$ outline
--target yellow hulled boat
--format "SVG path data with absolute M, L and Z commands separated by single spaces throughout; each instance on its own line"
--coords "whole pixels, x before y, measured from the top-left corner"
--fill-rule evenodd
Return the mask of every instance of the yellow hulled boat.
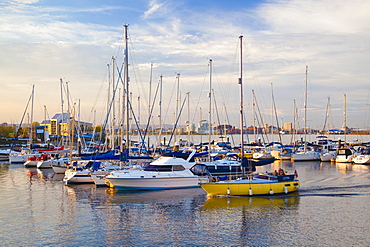
M 298 191 L 300 186 L 300 181 L 296 178 L 296 174 L 286 175 L 281 175 L 275 176 L 267 174 L 259 174 L 252 177 L 245 178 L 232 180 L 204 183 L 200 185 L 203 189 L 207 192 L 208 196 L 245 196 L 262 195 L 285 194 Z

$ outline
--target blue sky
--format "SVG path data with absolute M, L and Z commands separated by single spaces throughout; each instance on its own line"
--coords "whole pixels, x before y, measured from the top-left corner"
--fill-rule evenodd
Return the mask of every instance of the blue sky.
M 2 89 L 0 122 L 19 123 L 31 92 L 31 86 L 35 85 L 34 120 L 41 122 L 44 118 L 46 106 L 48 116 L 61 111 L 59 78 L 67 82 L 71 97 L 71 104 L 80 102 L 81 120 L 102 123 L 105 116 L 108 82 L 107 64 L 111 63 L 112 55 L 121 66 L 123 59 L 123 23 L 129 24 L 130 75 L 133 106 L 143 122 L 147 118 L 148 99 L 151 63 L 153 63 L 152 100 L 159 75 L 163 74 L 164 92 L 162 115 L 166 122 L 173 123 L 176 101 L 176 74 L 180 72 L 180 94 L 182 99 L 190 92 L 190 114 L 185 108 L 181 123 L 187 120 L 198 123 L 201 112 L 203 120 L 208 118 L 209 58 L 213 59 L 213 81 L 214 97 L 217 101 L 218 119 L 214 109 L 213 122 L 224 124 L 227 117 L 232 125 L 238 125 L 239 88 L 237 82 L 239 66 L 238 36 L 243 35 L 243 67 L 245 106 L 247 125 L 252 125 L 251 109 L 252 101 L 251 93 L 254 89 L 264 123 L 271 124 L 275 119 L 272 115 L 271 88 L 273 91 L 279 122 L 293 122 L 293 101 L 299 110 L 299 122 L 303 126 L 303 95 L 305 66 L 308 65 L 308 107 L 307 126 L 321 129 L 324 122 L 328 96 L 331 102 L 330 125 L 339 129 L 343 123 L 344 92 L 347 96 L 347 124 L 352 127 L 369 128 L 370 56 L 370 2 L 361 0 L 347 1 L 318 0 L 274 1 L 160 1 L 80 1 L 20 0 L 16 1 L 0 1 L 0 84 Z M 158 101 L 153 114 L 158 115 Z M 154 116 L 153 121 L 158 123 L 158 118 Z

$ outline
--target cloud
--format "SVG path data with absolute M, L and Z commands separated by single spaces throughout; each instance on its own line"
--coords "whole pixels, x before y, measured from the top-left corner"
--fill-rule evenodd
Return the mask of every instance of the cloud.
M 143 17 L 145 19 L 151 18 L 152 17 L 158 14 L 162 16 L 163 16 L 163 13 L 159 13 L 162 9 L 162 8 L 164 5 L 164 3 L 160 3 L 156 0 L 151 0 L 149 3 L 148 10 L 144 12 Z
M 12 2 L 26 4 L 33 4 L 39 2 L 39 0 L 11 0 L 13 1 L 9 1 L 7 2 Z

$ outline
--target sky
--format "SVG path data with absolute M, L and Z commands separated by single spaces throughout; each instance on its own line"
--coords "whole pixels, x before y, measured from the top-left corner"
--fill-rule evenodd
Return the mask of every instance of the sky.
M 150 106 L 153 106 L 152 123 L 159 124 L 159 110 L 162 109 L 162 121 L 172 124 L 186 97 L 179 123 L 183 124 L 188 121 L 197 125 L 200 119 L 210 120 L 215 124 L 239 125 L 240 91 L 240 49 L 242 45 L 243 106 L 247 125 L 266 123 L 276 125 L 297 120 L 297 125 L 318 129 L 327 128 L 340 128 L 345 121 L 347 126 L 355 128 L 370 128 L 370 25 L 370 0 L 301 0 L 289 1 L 273 0 L 263 1 L 241 0 L 206 0 L 202 1 L 190 0 L 167 1 L 157 0 L 56 1 L 48 0 L 1 0 L 0 5 L 0 62 L 1 108 L 0 121 L 15 124 L 48 119 L 61 110 L 63 97 L 63 111 L 74 108 L 79 120 L 101 124 L 106 120 L 108 100 L 112 98 L 112 93 L 108 93 L 110 84 L 119 85 L 115 97 L 116 120 L 120 122 L 122 83 L 117 84 L 118 72 L 113 79 L 112 68 L 120 72 L 124 59 L 124 24 L 128 24 L 128 52 L 131 101 L 136 117 L 142 124 L 147 122 Z M 162 103 L 160 108 L 158 86 L 162 74 Z M 307 92 L 307 114 L 304 119 L 304 105 L 305 92 Z M 33 115 L 30 99 L 34 84 Z M 307 91 L 305 87 L 307 66 Z M 116 66 L 111 66 L 114 57 Z M 241 45 L 239 36 L 243 36 Z

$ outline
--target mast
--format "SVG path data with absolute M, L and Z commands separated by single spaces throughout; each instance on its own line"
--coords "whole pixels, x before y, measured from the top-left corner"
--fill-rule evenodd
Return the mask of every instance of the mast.
M 62 122 L 63 124 L 64 108 L 63 92 L 63 81 L 61 77 L 60 79 L 60 84 L 61 100 L 61 110 Z M 64 143 L 64 139 L 63 135 L 61 135 L 61 138 L 62 142 L 61 144 L 63 147 Z M 58 134 L 57 132 L 56 134 Z
M 34 103 L 34 85 L 32 85 L 32 94 L 31 109 L 31 118 L 30 120 L 31 124 L 30 128 L 31 127 L 29 136 L 29 140 L 30 150 L 31 150 L 33 134 L 33 127 L 32 122 L 33 124 L 33 119 Z
M 242 78 L 243 74 L 242 67 L 242 41 L 243 35 L 239 36 L 240 42 L 240 73 L 239 82 L 238 82 L 240 85 L 240 119 L 241 137 L 241 157 L 243 160 L 244 156 L 244 144 L 243 125 L 243 89 Z
M 308 151 L 307 150 L 307 145 L 306 141 L 307 129 L 306 127 L 307 123 L 307 75 L 308 67 L 306 64 L 305 77 L 305 87 L 304 104 L 304 152 Z
M 148 112 L 149 120 L 148 122 L 149 126 L 149 131 L 151 128 L 150 129 L 151 113 L 151 97 L 152 91 L 151 93 L 152 89 L 152 77 L 153 67 L 153 63 L 151 63 L 150 75 L 149 86 L 149 98 L 148 96 L 149 100 Z M 148 136 L 148 139 L 147 142 L 149 148 L 150 135 L 146 135 Z M 150 134 L 150 131 L 149 132 Z
M 210 160 L 211 145 L 212 133 L 212 59 L 209 59 L 209 64 L 210 70 L 209 68 L 210 73 L 209 78 L 210 82 L 209 87 L 209 96 L 208 94 L 209 100 L 209 139 L 208 143 L 209 149 L 208 156 Z
M 346 115 L 346 94 L 344 94 L 344 114 L 343 112 L 344 118 L 344 127 L 343 125 L 344 129 L 344 145 L 346 145 L 346 138 L 347 130 Z
M 161 73 L 160 78 L 160 92 L 159 109 L 159 125 L 160 129 L 159 138 L 159 143 L 161 143 L 162 127 L 162 86 L 163 80 L 163 76 Z
M 177 89 L 176 106 L 176 111 L 175 115 L 174 120 L 175 121 L 174 126 L 176 126 L 176 120 L 178 116 L 179 112 L 180 96 L 179 97 L 180 93 L 179 84 L 180 83 L 179 78 L 180 80 L 180 73 L 177 73 L 177 77 L 176 75 L 177 81 Z M 177 132 L 176 130 L 177 128 L 174 129 L 175 139 L 174 141 L 176 144 L 177 140 Z
M 188 112 L 187 116 L 188 114 L 187 127 L 188 136 L 187 140 L 188 138 L 187 143 L 188 147 L 190 147 L 190 129 L 191 131 L 190 122 L 190 92 L 185 93 L 187 94 L 188 108 Z
M 111 149 L 114 150 L 115 142 L 115 103 L 114 99 L 115 91 L 115 71 L 115 58 L 112 56 L 112 94 L 112 99 L 108 99 L 110 100 L 107 102 L 112 102 L 111 120 L 111 128 L 110 145 Z
M 128 151 L 128 155 L 129 153 L 129 142 L 130 144 L 129 135 L 129 109 L 130 111 L 129 102 L 129 84 L 128 65 L 128 36 L 127 34 L 128 24 L 124 24 L 124 30 L 125 38 L 124 36 L 125 42 L 125 57 L 124 61 L 125 67 L 124 65 L 125 75 L 125 79 L 126 95 L 125 100 L 126 98 L 126 148 Z
M 253 97 L 252 98 L 252 109 L 253 125 L 253 130 L 254 138 L 254 142 L 256 142 L 256 124 L 255 109 L 255 99 L 254 90 L 252 90 Z
M 291 142 L 291 143 L 294 142 L 294 148 L 295 146 L 295 138 L 296 128 L 297 128 L 296 124 L 297 114 L 298 116 L 296 109 L 296 102 L 294 98 L 293 103 L 293 127 L 291 131 L 292 131 Z

